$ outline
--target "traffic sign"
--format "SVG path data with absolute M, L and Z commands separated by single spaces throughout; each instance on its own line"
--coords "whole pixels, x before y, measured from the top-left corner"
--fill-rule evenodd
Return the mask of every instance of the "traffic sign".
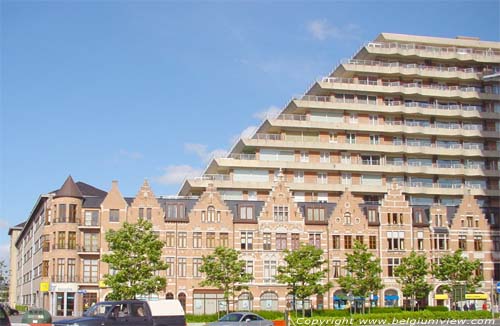
M 500 293 L 500 282 L 497 282 L 496 287 L 497 294 L 498 293 Z

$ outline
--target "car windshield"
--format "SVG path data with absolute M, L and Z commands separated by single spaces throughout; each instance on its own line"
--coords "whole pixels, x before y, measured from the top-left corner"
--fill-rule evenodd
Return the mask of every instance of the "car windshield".
M 87 310 L 84 314 L 84 316 L 91 317 L 97 316 L 102 317 L 106 316 L 106 315 L 114 305 L 110 303 L 103 303 L 99 304 L 96 304 Z
M 230 313 L 221 318 L 219 321 L 232 322 L 239 322 L 242 316 L 242 314 L 238 313 Z

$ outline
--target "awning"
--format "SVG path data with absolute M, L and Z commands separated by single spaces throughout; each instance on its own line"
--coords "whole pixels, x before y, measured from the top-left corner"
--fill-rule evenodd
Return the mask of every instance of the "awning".
M 333 299 L 336 300 L 346 300 L 348 299 L 346 295 L 334 295 Z
M 397 295 L 386 295 L 385 298 L 385 300 L 399 300 L 399 296 Z
M 447 300 L 449 298 L 448 295 L 449 294 L 435 294 L 435 299 L 438 300 Z
M 488 295 L 483 293 L 468 293 L 470 294 L 465 294 L 465 299 L 476 300 L 486 300 L 488 299 Z

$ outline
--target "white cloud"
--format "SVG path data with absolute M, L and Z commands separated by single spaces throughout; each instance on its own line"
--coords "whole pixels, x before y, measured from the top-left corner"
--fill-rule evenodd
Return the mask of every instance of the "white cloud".
M 155 181 L 161 184 L 169 185 L 172 184 L 179 184 L 187 178 L 193 178 L 202 175 L 203 171 L 202 169 L 198 169 L 188 165 L 170 165 L 164 168 L 164 174 L 158 177 L 154 178 Z
M 358 39 L 361 30 L 359 26 L 355 24 L 350 24 L 340 27 L 332 25 L 325 19 L 316 19 L 318 20 L 310 21 L 307 25 L 307 31 L 311 34 L 313 38 L 321 41 L 332 38 L 333 39 L 343 40 L 348 39 Z
M 143 158 L 145 156 L 141 153 L 139 152 L 133 152 L 122 149 L 120 149 L 119 154 L 122 157 L 133 160 L 138 160 Z
M 234 135 L 231 139 L 231 141 L 234 145 L 239 139 L 244 138 L 248 138 L 252 137 L 257 130 L 258 130 L 258 126 L 253 125 L 244 129 L 239 135 Z
M 264 120 L 268 118 L 275 118 L 279 115 L 282 110 L 279 107 L 275 106 L 270 106 L 265 110 L 254 114 L 253 117 L 262 120 Z
M 185 150 L 192 153 L 196 154 L 202 161 L 206 163 L 210 161 L 212 158 L 223 157 L 227 155 L 227 151 L 223 149 L 216 149 L 208 152 L 207 145 L 200 144 L 194 143 L 185 143 L 184 146 Z

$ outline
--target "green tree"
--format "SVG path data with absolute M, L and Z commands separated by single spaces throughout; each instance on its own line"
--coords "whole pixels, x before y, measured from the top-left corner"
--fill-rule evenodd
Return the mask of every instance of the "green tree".
M 245 272 L 245 261 L 239 259 L 239 252 L 234 249 L 220 246 L 215 248 L 214 252 L 212 254 L 202 257 L 202 264 L 199 269 L 200 272 L 205 273 L 205 279 L 200 282 L 200 286 L 212 286 L 224 291 L 224 297 L 226 304 L 226 310 L 228 313 L 229 305 L 229 300 L 230 296 L 234 296 L 235 292 L 238 292 L 244 289 L 248 289 L 248 286 L 244 284 L 250 282 L 253 278 L 252 274 Z
M 105 238 L 109 245 L 110 253 L 102 255 L 102 261 L 109 264 L 109 268 L 116 272 L 113 274 L 106 274 L 103 282 L 113 290 L 107 298 L 115 300 L 133 299 L 140 295 L 148 295 L 164 289 L 166 285 L 166 278 L 156 275 L 158 271 L 166 270 L 169 266 L 161 259 L 162 249 L 164 244 L 153 231 L 151 222 L 140 218 L 137 223 L 133 224 L 125 222 L 121 229 L 106 232 Z
M 400 265 L 394 269 L 395 275 L 397 277 L 396 281 L 401 285 L 403 294 L 410 302 L 412 310 L 414 310 L 416 300 L 425 298 L 429 293 L 431 289 L 431 285 L 427 283 L 426 278 L 429 273 L 429 265 L 425 256 L 426 255 L 417 255 L 413 250 L 409 256 L 402 258 Z
M 323 250 L 308 244 L 304 244 L 294 251 L 284 250 L 286 266 L 278 266 L 278 273 L 275 279 L 280 283 L 287 284 L 294 298 L 299 298 L 302 302 L 302 313 L 304 316 L 304 300 L 314 294 L 322 294 L 328 291 L 334 285 L 330 282 L 321 285 L 322 280 L 326 275 L 328 268 L 322 269 L 325 262 L 322 258 Z
M 364 314 L 365 299 L 372 293 L 374 293 L 383 288 L 380 274 L 382 271 L 380 264 L 380 259 L 376 258 L 372 253 L 368 252 L 366 245 L 363 244 L 356 240 L 354 243 L 353 253 L 349 254 L 346 254 L 347 259 L 347 263 L 345 267 L 346 275 L 339 277 L 338 282 L 339 284 L 346 293 L 350 293 L 355 297 L 362 297 L 362 308 Z
M 447 254 L 440 258 L 440 264 L 432 264 L 432 274 L 439 280 L 445 283 L 442 287 L 454 295 L 452 297 L 452 302 L 465 299 L 461 296 L 457 296 L 459 291 L 462 293 L 465 291 L 460 291 L 460 288 L 465 288 L 466 292 L 472 293 L 475 292 L 478 287 L 480 287 L 480 283 L 483 279 L 482 274 L 476 272 L 482 263 L 478 260 L 471 261 L 463 255 L 463 251 L 459 249 L 452 254 Z

